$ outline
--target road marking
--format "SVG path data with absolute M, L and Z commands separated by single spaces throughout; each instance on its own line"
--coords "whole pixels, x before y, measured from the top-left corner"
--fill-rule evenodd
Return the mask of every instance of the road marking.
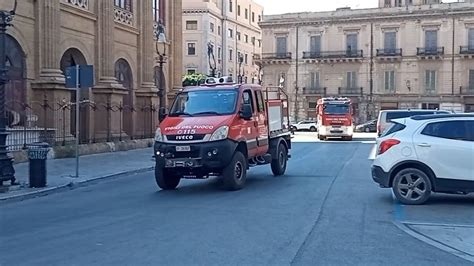
M 376 157 L 376 145 L 374 145 L 371 150 L 369 154 L 369 155 L 368 159 L 370 160 L 374 160 Z

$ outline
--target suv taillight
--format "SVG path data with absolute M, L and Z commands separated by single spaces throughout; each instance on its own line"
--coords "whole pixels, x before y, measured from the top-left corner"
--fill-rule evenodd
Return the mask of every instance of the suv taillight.
M 395 139 L 387 139 L 380 143 L 378 154 L 380 155 L 384 153 L 392 147 L 399 144 L 400 142 L 399 140 Z

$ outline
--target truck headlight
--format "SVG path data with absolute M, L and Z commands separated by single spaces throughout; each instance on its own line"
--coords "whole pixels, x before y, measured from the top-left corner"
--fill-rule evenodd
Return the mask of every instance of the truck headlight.
M 227 126 L 222 126 L 215 130 L 214 133 L 211 135 L 210 140 L 210 141 L 214 141 L 226 139 L 228 136 L 229 127 Z
M 155 141 L 158 142 L 162 142 L 163 140 L 163 136 L 161 132 L 161 129 L 158 127 L 155 132 Z

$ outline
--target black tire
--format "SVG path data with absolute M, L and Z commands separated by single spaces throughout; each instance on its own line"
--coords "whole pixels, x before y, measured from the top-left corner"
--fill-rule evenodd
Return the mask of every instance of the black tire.
M 155 167 L 155 179 L 157 184 L 161 189 L 166 190 L 175 190 L 178 185 L 180 181 L 181 177 L 174 174 L 172 174 L 168 171 L 164 169 L 159 167 Z
M 430 196 L 432 190 L 432 186 L 431 181 L 427 174 L 419 169 L 413 168 L 407 168 L 398 172 L 395 177 L 393 181 L 392 189 L 395 195 L 400 202 L 404 204 L 411 205 L 420 205 L 426 202 Z
M 370 131 L 370 128 L 366 127 L 368 128 L 365 128 L 365 132 L 368 133 L 370 133 L 371 129 Z
M 326 140 L 326 137 L 324 136 L 319 135 L 318 138 L 319 136 L 319 140 L 324 141 Z
M 351 141 L 352 141 L 353 137 L 351 136 L 347 136 L 342 138 L 344 139 L 342 140 Z
M 313 125 L 311 128 L 310 126 L 310 131 L 313 132 L 317 131 L 316 130 L 316 129 Z
M 283 143 L 280 143 L 277 149 L 277 158 L 273 158 L 271 163 L 271 167 L 273 175 L 275 176 L 279 176 L 283 175 L 286 171 L 288 158 L 288 151 L 286 147 Z
M 229 165 L 225 167 L 222 173 L 224 186 L 225 190 L 233 191 L 241 189 L 244 187 L 246 181 L 247 161 L 244 155 L 240 151 L 236 151 Z

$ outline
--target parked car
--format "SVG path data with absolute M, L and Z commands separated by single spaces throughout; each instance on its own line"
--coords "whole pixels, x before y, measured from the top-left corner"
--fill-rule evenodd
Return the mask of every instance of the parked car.
M 391 126 L 391 122 L 393 119 L 404 118 L 416 115 L 431 114 L 447 114 L 452 113 L 448 111 L 438 110 L 412 109 L 401 109 L 397 110 L 384 110 L 380 111 L 377 121 L 377 136 L 381 136 L 384 131 Z
M 383 188 L 391 188 L 397 199 L 404 204 L 424 204 L 432 192 L 464 194 L 474 192 L 474 114 L 435 114 L 433 115 L 423 115 L 393 120 L 393 124 L 377 141 L 377 154 L 372 166 L 372 179 Z
M 312 132 L 317 131 L 317 122 L 314 120 L 304 120 L 306 121 L 301 121 L 295 124 L 292 124 L 292 130 L 295 131 L 307 130 L 312 131 Z
M 356 126 L 355 128 L 355 132 L 376 132 L 377 130 L 377 120 L 371 120 L 367 122 Z

